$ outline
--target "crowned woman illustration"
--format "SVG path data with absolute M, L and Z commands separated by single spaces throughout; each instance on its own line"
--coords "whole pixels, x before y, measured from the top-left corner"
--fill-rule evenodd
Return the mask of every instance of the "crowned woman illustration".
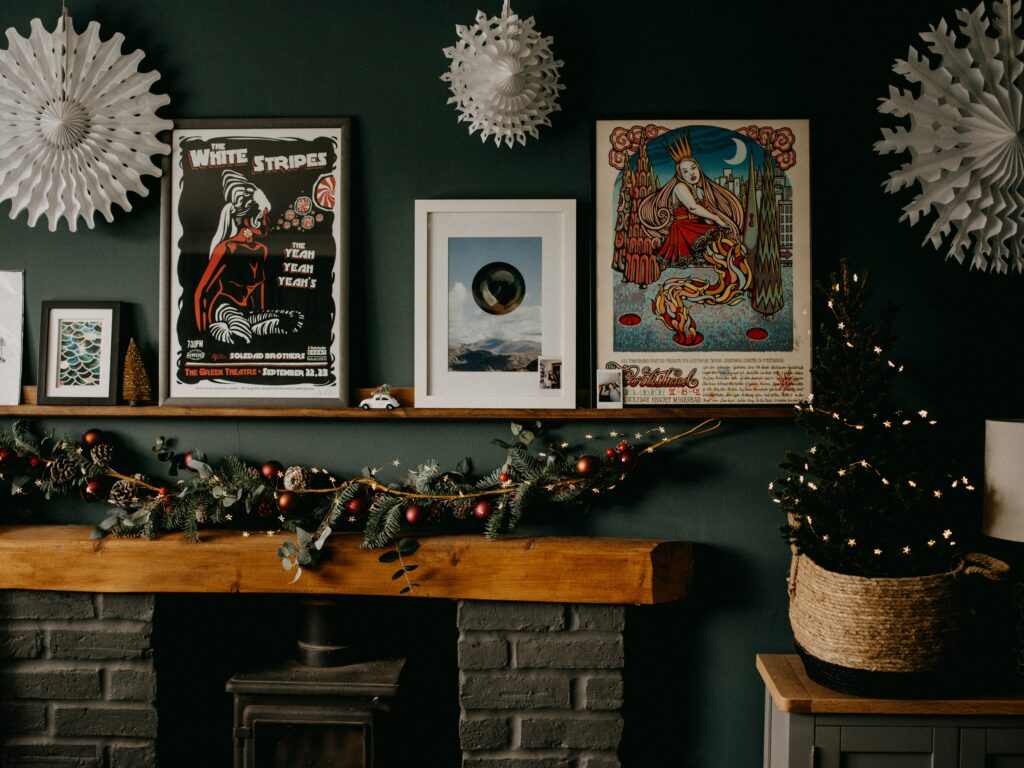
M 198 330 L 209 332 L 216 340 L 226 344 L 247 343 L 255 336 L 293 332 L 302 326 L 303 314 L 293 311 L 266 308 L 267 261 L 268 249 L 262 241 L 268 234 L 267 217 L 271 209 L 270 201 L 263 191 L 237 171 L 227 170 L 222 173 L 222 189 L 224 200 L 216 232 L 212 238 L 208 264 L 194 294 L 194 310 Z
M 741 234 L 744 217 L 743 206 L 734 194 L 706 176 L 693 154 L 688 134 L 676 139 L 667 148 L 676 165 L 674 177 L 657 192 L 641 201 L 638 208 L 638 217 L 642 226 L 662 244 L 657 254 L 664 267 L 678 266 L 698 257 L 702 239 L 711 229 L 720 228 L 725 236 L 735 239 Z

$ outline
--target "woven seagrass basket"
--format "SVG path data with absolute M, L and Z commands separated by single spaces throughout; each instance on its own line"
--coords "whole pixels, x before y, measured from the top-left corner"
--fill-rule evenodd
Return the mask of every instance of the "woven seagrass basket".
M 970 612 L 963 579 L 976 574 L 995 581 L 1005 577 L 1008 565 L 984 554 L 968 554 L 949 572 L 917 577 L 869 578 L 831 572 L 804 555 L 794 555 L 789 582 L 789 614 L 796 644 L 811 679 L 834 690 L 861 695 L 906 697 L 942 693 L 955 681 Z

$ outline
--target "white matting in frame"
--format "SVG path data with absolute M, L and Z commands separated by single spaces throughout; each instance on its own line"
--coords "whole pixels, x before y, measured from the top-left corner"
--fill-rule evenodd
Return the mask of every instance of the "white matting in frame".
M 421 200 L 416 202 L 416 405 L 420 407 L 461 408 L 575 408 L 576 201 L 561 200 Z M 541 359 L 561 359 L 561 389 L 538 388 L 538 365 Z
M 0 270 L 0 405 L 18 405 L 21 399 L 24 317 L 24 272 L 20 270 Z

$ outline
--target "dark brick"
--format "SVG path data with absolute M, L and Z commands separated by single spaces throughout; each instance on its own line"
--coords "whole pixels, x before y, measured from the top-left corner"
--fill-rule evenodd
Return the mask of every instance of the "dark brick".
M 623 707 L 624 691 L 624 685 L 621 676 L 597 676 L 583 680 L 583 700 L 585 709 L 593 711 L 619 710 Z
M 504 639 L 464 637 L 459 639 L 458 648 L 459 668 L 464 669 L 500 669 L 506 667 L 508 663 L 508 644 Z
M 513 602 L 463 601 L 459 604 L 458 625 L 461 630 L 500 630 L 541 631 L 560 630 L 565 627 L 565 613 L 564 606 L 560 604 Z
M 602 750 L 603 749 L 617 749 L 621 740 L 623 725 L 622 719 L 617 717 L 596 719 L 590 718 L 550 717 L 548 718 L 524 718 L 521 722 L 520 746 L 524 748 L 557 748 Z
M 36 658 L 42 653 L 42 632 L 37 630 L 12 630 L 0 625 L 0 658 L 9 659 L 31 659 Z
M 1 766 L 15 768 L 100 768 L 103 764 L 101 747 L 94 745 L 78 745 L 43 743 L 8 743 L 4 745 L 2 753 L 3 759 Z
M 155 738 L 157 726 L 156 712 L 154 708 L 132 708 L 112 706 L 91 706 L 87 707 L 56 704 L 54 708 L 54 719 L 55 733 L 59 736 L 97 736 L 147 738 Z
M 580 764 L 580 768 L 621 768 L 621 763 L 617 756 L 613 755 L 600 755 L 598 756 L 590 756 L 582 760 Z
M 566 634 L 525 639 L 517 641 L 516 652 L 516 666 L 520 668 L 607 669 L 622 668 L 624 663 L 622 640 L 620 636 L 588 637 Z
M 72 629 L 54 630 L 50 631 L 50 654 L 52 658 L 67 659 L 82 659 L 113 660 L 145 658 L 151 655 L 151 628 L 146 624 L 143 628 L 125 631 L 85 630 L 77 631 Z
M 460 697 L 463 709 L 515 709 L 568 708 L 570 700 L 570 682 L 567 677 L 559 675 L 530 675 L 503 673 L 465 673 L 462 680 Z
M 139 745 L 113 745 L 109 747 L 109 768 L 153 768 L 156 764 L 156 755 L 155 744 L 141 744 Z
M 623 606 L 607 605 L 576 605 L 574 609 L 576 620 L 572 628 L 579 630 L 588 630 L 621 633 L 625 627 L 625 610 Z
M 118 619 L 135 620 L 148 622 L 153 620 L 154 606 L 154 594 L 101 594 L 98 601 L 99 609 L 98 614 L 101 619 Z
M 91 595 L 86 593 L 54 592 L 20 590 L 0 591 L 0 618 L 11 619 L 54 619 L 69 620 L 94 618 L 94 609 Z
M 566 757 L 537 757 L 533 758 L 527 757 L 470 757 L 463 760 L 461 768 L 572 768 L 573 764 L 572 758 Z
M 0 671 L 0 696 L 6 698 L 29 699 L 79 699 L 92 699 L 99 698 L 101 694 L 99 670 L 95 669 L 56 669 L 40 670 L 30 666 Z
M 152 702 L 156 696 L 156 674 L 151 668 L 120 668 L 108 670 L 107 698 L 113 700 Z
M 461 718 L 459 725 L 460 741 L 463 750 L 474 751 L 501 749 L 509 745 L 511 734 L 510 722 L 504 718 Z
M 0 703 L 0 739 L 15 734 L 45 733 L 46 728 L 46 714 L 45 703 Z

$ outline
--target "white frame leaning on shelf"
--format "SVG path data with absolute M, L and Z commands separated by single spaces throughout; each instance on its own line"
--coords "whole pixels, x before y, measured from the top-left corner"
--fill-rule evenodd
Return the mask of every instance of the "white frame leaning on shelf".
M 284 407 L 345 407 L 348 403 L 348 316 L 350 120 L 346 118 L 185 120 L 175 122 L 169 172 L 162 177 L 161 312 L 159 398 L 160 405 Z M 230 278 L 232 265 L 254 271 L 248 285 Z
M 573 409 L 576 405 L 576 200 L 563 199 L 534 200 L 417 200 L 415 210 L 416 267 L 415 272 L 415 398 L 417 407 L 494 409 L 499 408 Z M 501 262 L 510 254 L 523 256 L 519 266 L 530 276 L 522 280 L 526 292 L 515 310 L 524 313 L 517 322 L 539 313 L 540 347 L 537 359 L 562 360 L 561 389 L 541 389 L 537 369 L 517 371 L 485 370 L 451 370 L 449 360 L 450 329 L 465 326 L 453 313 L 469 306 L 469 317 L 478 324 L 489 319 L 465 301 L 475 293 L 456 278 L 464 270 L 475 271 L 477 261 Z M 540 304 L 528 298 L 539 271 L 541 287 Z M 450 265 L 450 249 L 459 239 L 458 265 Z M 538 328 L 531 322 L 520 325 L 533 335 Z M 486 238 L 500 241 L 492 245 L 472 241 Z M 453 306 L 452 291 L 464 300 Z
M 21 402 L 22 392 L 22 371 L 24 320 L 24 270 L 0 270 L 0 405 L 17 405 Z
M 120 324 L 121 302 L 85 301 L 43 301 L 41 311 L 37 388 L 37 403 L 45 405 L 116 405 L 120 388 L 121 347 L 120 342 Z M 99 371 L 98 382 L 75 383 L 63 381 L 59 371 L 74 364 L 70 361 L 61 359 L 64 348 L 62 337 L 64 321 L 96 324 L 93 328 L 76 330 L 90 336 L 99 333 L 99 358 L 96 362 Z M 80 358 L 84 358 L 80 346 L 73 351 Z

